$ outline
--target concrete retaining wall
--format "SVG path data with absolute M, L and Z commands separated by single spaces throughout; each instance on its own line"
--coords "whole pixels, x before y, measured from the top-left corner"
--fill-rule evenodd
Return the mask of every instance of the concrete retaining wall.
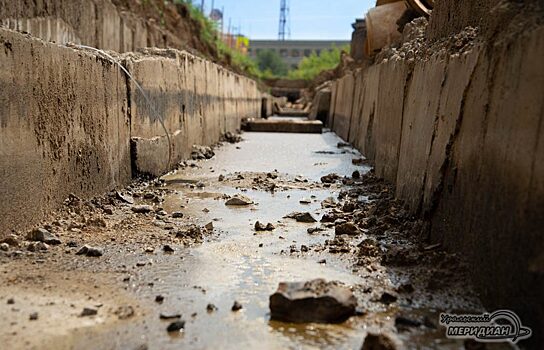
M 181 38 L 177 38 L 154 23 L 150 22 L 131 13 L 120 10 L 109 0 L 81 0 L 77 1 L 65 0 L 43 0 L 39 2 L 25 3 L 24 1 L 0 0 L 0 24 L 6 28 L 23 32 L 27 32 L 38 38 L 62 44 L 70 42 L 118 52 L 127 52 L 146 47 L 184 47 Z
M 127 94 L 125 78 L 115 66 L 92 55 L 46 43 L 6 30 L 0 30 L 0 199 L 0 236 L 12 229 L 24 229 L 38 222 L 65 200 L 71 192 L 83 198 L 101 194 L 115 187 L 128 183 L 131 177 L 129 144 L 130 126 L 127 114 Z
M 452 55 L 438 53 L 427 59 L 411 63 L 398 59 L 373 66 L 364 72 L 360 82 L 349 75 L 337 81 L 333 87 L 332 120 L 333 130 L 360 149 L 375 164 L 377 174 L 396 184 L 397 195 L 408 203 L 413 213 L 429 218 L 431 223 L 431 241 L 441 243 L 448 249 L 462 253 L 472 265 L 473 274 L 482 294 L 482 299 L 491 308 L 513 308 L 537 332 L 543 328 L 544 308 L 540 299 L 544 292 L 544 109 L 544 73 L 541 60 L 544 55 L 544 27 L 540 26 L 504 40 L 498 45 L 477 45 L 468 53 Z M 350 98 L 350 91 L 355 91 L 356 97 Z
M 170 170 L 181 160 L 189 156 L 193 145 L 210 145 L 218 141 L 222 133 L 239 129 L 242 117 L 260 117 L 262 96 L 253 80 L 235 74 L 215 64 L 184 52 L 169 50 L 155 50 L 147 53 L 128 54 L 122 59 L 150 98 L 151 104 L 147 104 L 133 82 L 127 79 L 117 66 L 95 54 L 47 43 L 6 29 L 0 29 L 0 199 L 0 238 L 13 230 L 26 230 L 37 224 L 63 203 L 70 193 L 86 199 L 130 183 L 132 170 L 158 175 Z M 158 121 L 159 117 L 164 120 L 169 139 Z M 138 167 L 131 170 L 131 164 Z
M 146 51 L 146 56 L 129 54 L 125 60 L 125 65 L 143 88 L 149 99 L 150 104 L 132 81 L 130 86 L 131 106 L 130 110 L 134 160 L 138 172 L 159 175 L 170 169 L 181 160 L 189 156 L 193 145 L 210 145 L 218 141 L 221 135 L 228 131 L 233 132 L 240 128 L 241 118 L 260 117 L 262 98 L 255 81 L 233 73 L 215 64 L 187 53 L 175 50 L 156 50 Z M 167 137 L 161 119 L 170 136 L 170 168 L 168 164 L 169 154 Z

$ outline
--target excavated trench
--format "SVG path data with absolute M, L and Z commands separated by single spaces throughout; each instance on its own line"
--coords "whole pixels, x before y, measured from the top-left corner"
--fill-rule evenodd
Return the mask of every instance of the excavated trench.
M 466 282 L 465 269 L 456 257 L 418 242 L 417 231 L 423 228 L 402 212 L 402 206 L 389 195 L 390 187 L 367 173 L 371 170 L 367 165 L 354 165 L 352 160 L 362 157 L 357 151 L 342 144 L 334 133 L 320 134 L 244 133 L 242 143 L 222 145 L 212 159 L 182 163 L 181 168 L 157 180 L 135 183 L 123 191 L 89 201 L 72 198 L 48 228 L 63 242 L 35 252 L 21 252 L 1 259 L 0 311 L 4 316 L 0 322 L 1 337 L 9 348 L 98 348 L 161 349 L 185 347 L 198 348 L 360 348 L 368 331 L 380 330 L 400 344 L 428 348 L 459 348 L 463 342 L 446 339 L 438 321 L 438 313 L 447 310 L 481 311 L 482 307 Z M 317 278 L 342 282 L 352 289 L 358 300 L 359 314 L 340 324 L 291 324 L 270 320 L 268 299 L 281 281 L 308 281 Z M 358 214 L 370 210 L 380 223 L 386 216 L 396 222 L 380 233 L 371 226 L 356 235 L 348 237 L 335 234 L 334 224 L 325 222 L 303 223 L 284 217 L 294 211 L 310 212 L 318 221 L 332 212 L 341 220 L 355 221 Z M 233 208 L 225 205 L 225 198 L 242 192 L 254 201 L 253 205 Z M 174 335 L 165 329 L 172 320 L 161 320 L 160 316 L 177 315 L 186 322 L 184 331 Z M 74 254 L 85 244 L 100 248 L 104 256 L 88 257 Z M 269 232 L 255 232 L 255 221 L 272 224 L 277 228 Z M 202 235 L 179 235 L 189 224 L 202 228 Z M 323 183 L 320 178 L 334 172 L 341 177 L 333 183 Z M 149 204 L 153 210 L 147 214 L 135 213 L 133 207 Z M 230 310 L 235 300 L 244 307 L 236 313 Z M 369 239 L 376 245 L 373 250 L 360 243 Z M 96 315 L 82 316 L 85 308 L 96 310 Z M 308 234 L 309 227 L 324 229 Z M 364 175 L 352 179 L 354 170 Z M 164 252 L 165 244 L 175 251 Z M 206 310 L 209 303 L 217 309 Z M 377 214 L 384 206 L 387 213 Z M 210 222 L 214 228 L 203 229 Z M 37 320 L 28 319 L 34 312 Z

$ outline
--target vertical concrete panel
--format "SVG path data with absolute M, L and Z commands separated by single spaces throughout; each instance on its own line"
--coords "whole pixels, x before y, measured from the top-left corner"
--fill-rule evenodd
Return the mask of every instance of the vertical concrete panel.
M 373 161 L 374 159 L 373 132 L 373 124 L 378 95 L 380 72 L 380 66 L 373 66 L 366 70 L 365 75 L 365 82 L 363 86 L 362 112 L 359 119 L 358 132 L 355 140 L 355 145 L 363 154 L 367 158 Z
M 410 85 L 404 108 L 403 123 L 397 181 L 397 195 L 408 203 L 412 211 L 417 211 L 422 203 L 424 186 L 428 159 L 430 155 L 432 142 L 438 121 L 437 115 L 443 83 L 445 79 L 445 70 L 447 62 L 444 58 L 433 56 L 429 61 L 418 62 L 414 68 L 412 84 Z
M 373 136 L 375 144 L 375 166 L 376 174 L 392 182 L 396 182 L 399 157 L 399 151 L 403 126 L 404 95 L 408 77 L 410 73 L 410 67 L 402 60 L 395 61 L 391 60 L 380 66 L 379 90 L 373 125 Z
M 355 144 L 358 136 L 363 103 L 364 76 L 364 70 L 360 69 L 354 73 L 354 86 L 353 105 L 351 111 L 349 132 L 348 141 L 351 145 Z
M 336 99 L 336 105 L 334 113 L 334 121 L 331 129 L 340 137 L 344 140 L 348 140 L 352 108 L 353 104 L 354 78 L 352 74 L 348 74 L 341 78 L 340 77 L 338 92 Z

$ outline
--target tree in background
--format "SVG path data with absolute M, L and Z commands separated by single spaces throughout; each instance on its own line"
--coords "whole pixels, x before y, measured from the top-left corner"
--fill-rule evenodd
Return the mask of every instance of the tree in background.
M 286 76 L 288 72 L 288 68 L 279 55 L 276 51 L 270 50 L 262 50 L 257 53 L 256 59 L 258 67 L 261 72 L 262 77 L 270 78 L 275 76 L 277 77 Z
M 330 70 L 335 68 L 340 64 L 342 50 L 343 51 L 349 52 L 349 47 L 339 48 L 335 47 L 330 50 L 323 50 L 319 56 L 315 51 L 309 56 L 304 58 L 299 64 L 297 69 L 289 71 L 288 77 L 291 79 L 297 79 L 312 80 L 325 70 Z

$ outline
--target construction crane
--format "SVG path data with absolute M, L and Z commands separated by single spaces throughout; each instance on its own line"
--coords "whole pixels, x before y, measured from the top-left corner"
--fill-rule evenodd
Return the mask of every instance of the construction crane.
M 289 11 L 289 7 L 288 0 L 281 0 L 280 9 L 279 29 L 278 34 L 278 40 L 281 41 L 286 41 L 286 35 L 289 40 L 290 36 L 290 26 Z

